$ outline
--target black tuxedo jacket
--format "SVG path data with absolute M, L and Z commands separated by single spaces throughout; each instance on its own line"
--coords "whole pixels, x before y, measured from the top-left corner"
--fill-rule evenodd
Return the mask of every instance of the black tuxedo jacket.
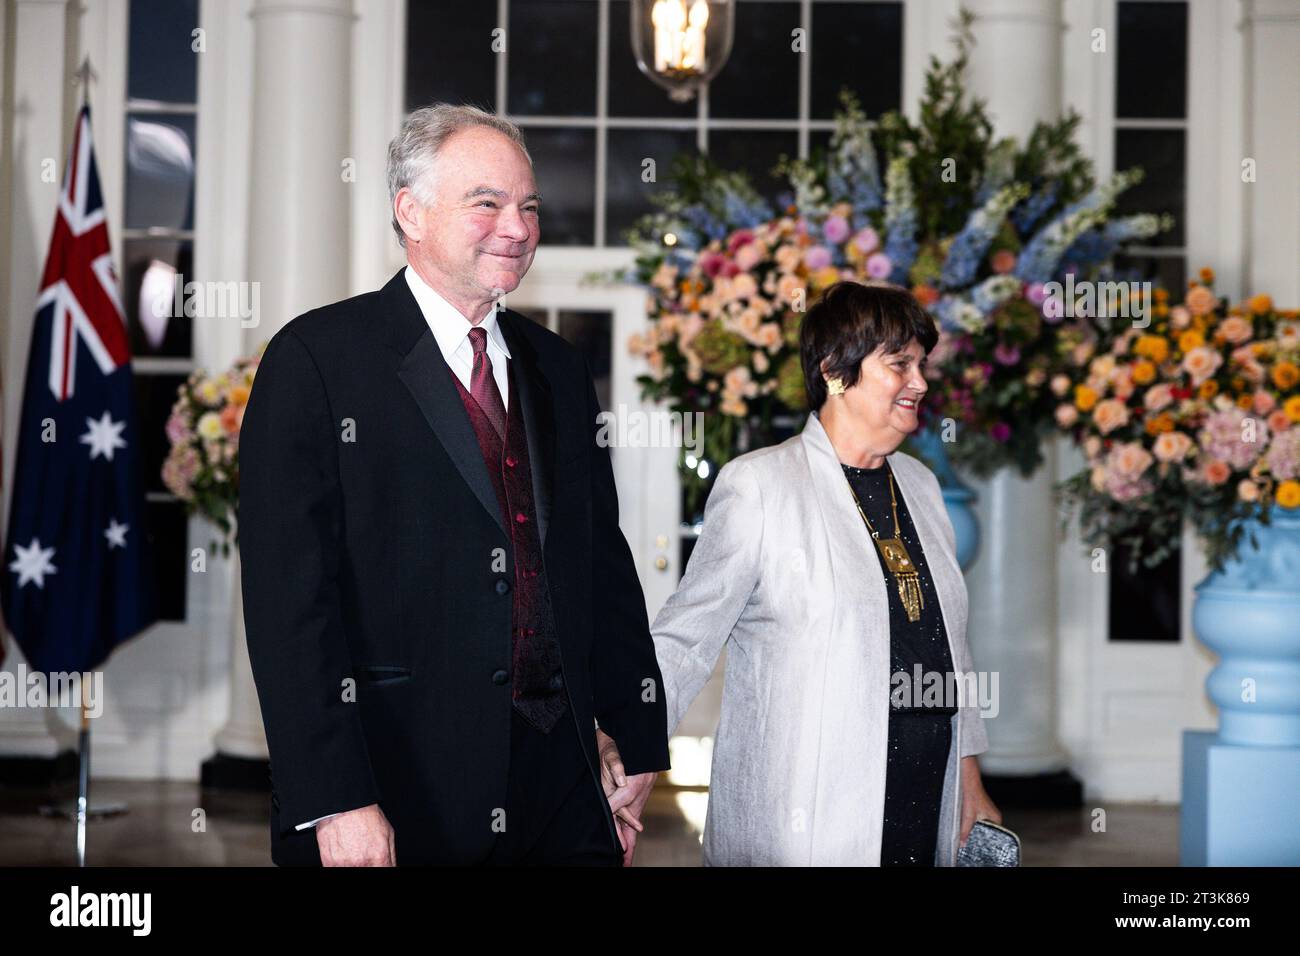
M 272 337 L 261 362 L 242 426 L 239 524 L 246 637 L 272 759 L 272 859 L 279 864 L 320 864 L 314 829 L 294 826 L 325 815 L 378 803 L 394 828 L 398 863 L 475 863 L 489 855 L 495 836 L 494 813 L 505 807 L 511 731 L 511 544 L 477 441 L 445 361 L 401 271 L 383 289 L 305 313 Z M 610 829 L 615 829 L 600 785 L 593 720 L 616 741 L 629 774 L 669 767 L 663 694 L 643 597 L 628 545 L 618 526 L 618 506 L 608 450 L 596 443 L 599 406 L 583 355 L 556 335 L 508 309 L 497 315 L 511 354 L 512 382 L 526 426 L 539 528 L 570 707 Z

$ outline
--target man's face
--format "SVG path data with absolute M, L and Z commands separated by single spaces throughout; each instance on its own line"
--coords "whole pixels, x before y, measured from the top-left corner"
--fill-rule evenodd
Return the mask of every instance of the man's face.
M 417 244 L 408 233 L 408 258 L 419 258 L 463 296 L 477 300 L 495 298 L 515 290 L 530 267 L 540 235 L 540 200 L 530 164 L 520 149 L 502 134 L 484 127 L 470 127 L 446 140 L 434 166 L 432 206 L 417 212 L 420 230 Z

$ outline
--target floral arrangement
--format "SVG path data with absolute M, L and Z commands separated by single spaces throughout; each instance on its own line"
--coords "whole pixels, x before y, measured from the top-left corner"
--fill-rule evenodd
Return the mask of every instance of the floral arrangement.
M 180 387 L 165 429 L 171 448 L 162 468 L 163 484 L 186 505 L 190 514 L 200 514 L 212 522 L 221 532 L 220 546 L 224 554 L 229 554 L 231 540 L 236 539 L 235 514 L 238 498 L 239 436 L 245 410 L 260 359 L 260 354 L 236 360 L 228 371 L 211 377 L 203 370 L 194 371 Z
M 894 111 L 870 123 L 850 94 L 844 94 L 829 148 L 805 160 L 784 159 L 775 171 L 790 182 L 774 210 L 741 173 L 722 171 L 703 157 L 679 157 L 672 170 L 672 189 L 654 198 L 658 208 L 627 234 L 638 256 L 630 279 L 648 286 L 649 327 L 628 345 L 651 369 L 639 379 L 646 397 L 670 403 L 675 412 L 704 412 L 705 454 L 717 468 L 736 452 L 738 436 L 757 428 L 760 444 L 775 418 L 806 408 L 797 337 L 802 315 L 824 289 L 841 278 L 907 286 L 935 317 L 942 333 L 930 362 L 931 392 L 921 410 L 931 428 L 947 417 L 958 423 L 957 440 L 945 446 L 955 463 L 983 476 L 1011 464 L 1027 475 L 1042 462 L 1040 442 L 1054 430 L 1054 402 L 1044 386 L 1064 365 L 1061 335 L 1077 323 L 1048 309 L 1046 283 L 1070 273 L 1082 278 L 1110 275 L 1108 263 L 1124 241 L 1150 237 L 1169 223 L 1152 215 L 1110 220 L 1116 197 L 1141 177 L 1130 170 L 1098 185 L 1073 141 L 1078 115 L 1037 126 L 1023 146 L 1010 139 L 995 141 L 982 103 L 965 97 L 962 84 L 969 39 L 969 17 L 963 17 L 955 61 L 945 65 L 932 58 L 917 124 Z M 708 464 L 686 461 L 688 502 L 698 498 Z
M 1133 564 L 1156 565 L 1177 549 L 1185 519 L 1191 522 L 1205 542 L 1207 558 L 1216 569 L 1237 552 L 1246 518 L 1268 519 L 1269 507 L 1300 508 L 1300 322 L 1295 311 L 1278 311 L 1266 294 L 1233 308 L 1213 293 L 1213 271 L 1202 269 L 1199 280 L 1191 282 L 1182 304 L 1170 307 L 1167 293 L 1156 289 L 1152 323 L 1146 328 L 1127 327 L 1108 334 L 1078 334 L 1069 352 L 1071 372 L 1056 375 L 1048 385 L 1058 404 L 1054 416 L 1082 447 L 1088 467 L 1062 485 L 1067 502 L 1078 511 L 1083 537 L 1091 546 L 1127 546 Z

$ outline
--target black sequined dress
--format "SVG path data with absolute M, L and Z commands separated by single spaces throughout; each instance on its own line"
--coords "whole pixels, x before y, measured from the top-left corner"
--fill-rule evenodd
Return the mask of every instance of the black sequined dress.
M 951 674 L 952 664 L 946 630 L 933 580 L 901 490 L 895 481 L 900 536 L 917 570 L 924 604 L 918 622 L 909 621 L 894 577 L 876 548 L 872 548 L 880 565 L 889 604 L 891 660 L 889 739 L 881 859 L 881 866 L 934 866 L 943 783 L 951 744 L 951 717 L 957 711 L 944 700 L 926 702 L 915 680 L 917 664 L 923 673 Z M 886 539 L 895 531 L 891 501 L 888 463 L 870 470 L 841 465 L 873 527 Z M 904 684 L 893 676 L 906 673 L 908 681 Z

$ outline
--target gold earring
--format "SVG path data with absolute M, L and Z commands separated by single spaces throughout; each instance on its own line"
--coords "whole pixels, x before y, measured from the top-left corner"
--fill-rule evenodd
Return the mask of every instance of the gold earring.
M 846 390 L 843 380 L 839 376 L 825 379 L 828 392 L 831 395 L 838 395 L 843 394 Z

